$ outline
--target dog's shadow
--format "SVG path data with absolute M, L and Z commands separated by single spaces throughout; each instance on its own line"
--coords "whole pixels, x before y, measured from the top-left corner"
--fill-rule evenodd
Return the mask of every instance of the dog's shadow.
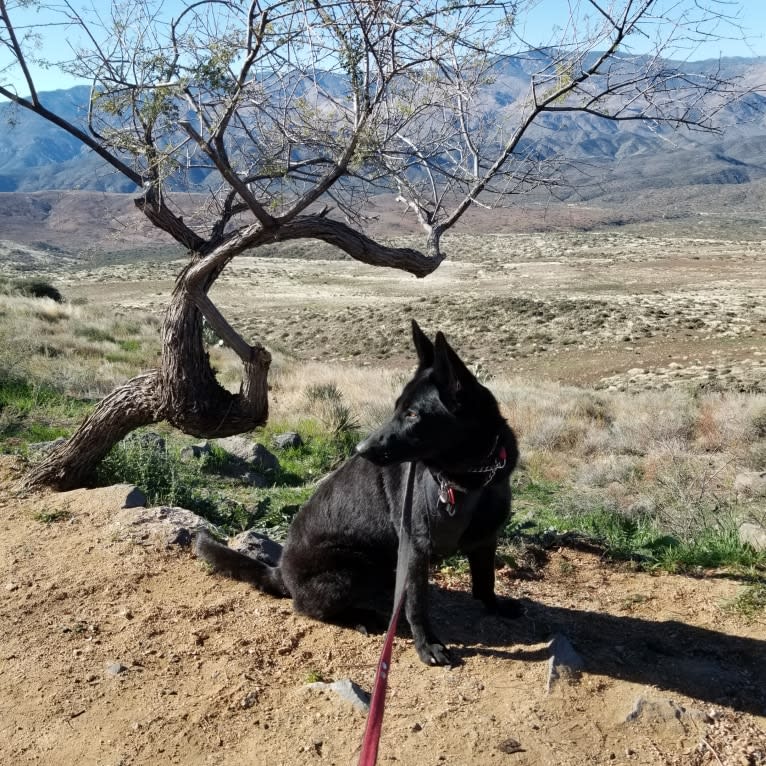
M 479 654 L 521 661 L 544 661 L 550 657 L 550 649 L 545 643 L 558 633 L 567 637 L 582 659 L 585 672 L 655 687 L 757 715 L 766 715 L 766 640 L 744 637 L 686 624 L 675 620 L 653 621 L 631 616 L 619 616 L 523 600 L 524 616 L 513 620 L 487 615 L 480 604 L 467 593 L 431 587 L 429 594 L 432 600 L 434 624 L 438 634 L 446 639 L 453 655 L 460 661 Z

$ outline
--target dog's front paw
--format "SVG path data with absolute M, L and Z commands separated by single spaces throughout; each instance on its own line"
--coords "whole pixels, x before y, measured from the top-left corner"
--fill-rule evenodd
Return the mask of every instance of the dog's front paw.
M 425 664 L 433 666 L 451 666 L 455 664 L 449 652 L 445 646 L 436 640 L 435 642 L 426 642 L 416 645 L 416 649 L 420 658 Z

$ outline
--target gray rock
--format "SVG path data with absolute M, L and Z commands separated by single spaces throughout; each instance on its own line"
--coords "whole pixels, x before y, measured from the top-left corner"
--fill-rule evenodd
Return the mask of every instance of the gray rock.
M 270 486 L 271 482 L 263 475 L 252 471 L 246 471 L 240 475 L 241 480 L 249 486 L 257 488 L 262 488 Z
M 27 448 L 29 456 L 32 458 L 41 458 L 67 441 L 66 437 L 60 437 L 52 441 L 47 441 L 29 444 Z
M 180 453 L 181 460 L 190 461 L 194 459 L 199 459 L 212 453 L 212 448 L 209 442 L 206 441 L 195 444 L 193 444 L 183 448 Z
M 686 708 L 668 699 L 652 699 L 640 696 L 635 700 L 632 708 L 625 720 L 626 723 L 636 722 L 640 720 L 651 723 L 672 723 L 676 721 L 698 721 L 704 723 L 710 723 L 710 718 L 705 712 L 692 708 Z
M 127 671 L 129 668 L 123 664 L 117 661 L 107 662 L 105 671 L 107 676 L 115 677 Z
M 278 459 L 264 446 L 242 436 L 233 436 L 217 440 L 217 444 L 244 464 L 250 469 L 256 472 L 271 472 L 278 471 L 280 467 Z
M 253 530 L 248 530 L 236 536 L 229 540 L 229 547 L 251 557 L 262 561 L 271 566 L 276 566 L 281 558 L 282 550 L 282 546 L 264 535 Z
M 758 524 L 751 522 L 743 522 L 739 528 L 739 539 L 742 544 L 751 546 L 754 550 L 758 552 L 766 550 L 766 528 Z
M 240 701 L 240 707 L 244 709 L 248 709 L 254 706 L 258 702 L 259 694 L 255 691 L 249 691 Z
M 129 445 L 134 445 L 147 450 L 161 452 L 166 452 L 166 443 L 165 438 L 155 432 L 148 431 L 141 433 L 132 433 L 125 437 L 122 444 Z
M 739 498 L 755 498 L 766 497 L 766 472 L 750 471 L 744 471 L 736 476 L 734 480 L 733 487 L 734 491 Z
M 295 448 L 302 446 L 303 442 L 301 436 L 296 432 L 288 432 L 276 435 L 272 439 L 273 446 L 278 449 Z
M 547 683 L 547 693 L 551 693 L 552 689 L 562 680 L 571 681 L 577 680 L 584 666 L 584 662 L 564 634 L 555 634 L 549 646 L 551 653 L 549 663 Z
M 363 712 L 368 712 L 370 704 L 370 694 L 365 691 L 350 679 L 341 679 L 330 683 L 324 682 L 316 682 L 308 684 L 308 688 L 315 689 L 321 691 L 330 691 L 334 693 L 342 699 L 350 703 L 354 708 Z
M 159 506 L 150 508 L 124 509 L 115 516 L 110 529 L 117 539 L 128 540 L 139 544 L 158 543 L 168 546 L 175 545 L 187 546 L 191 544 L 193 535 L 200 529 L 212 530 L 212 525 L 200 516 L 186 509 L 169 506 Z

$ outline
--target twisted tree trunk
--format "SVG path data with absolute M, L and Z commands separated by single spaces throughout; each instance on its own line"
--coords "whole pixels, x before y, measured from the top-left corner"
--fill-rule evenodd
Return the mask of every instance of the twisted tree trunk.
M 340 221 L 329 220 L 320 215 L 299 216 L 268 229 L 257 222 L 227 235 L 223 228 L 208 241 L 201 239 L 149 192 L 137 201 L 139 208 L 157 225 L 169 232 L 190 249 L 190 260 L 177 279 L 161 328 L 162 358 L 160 368 L 135 377 L 106 397 L 67 442 L 53 450 L 22 479 L 22 489 L 49 487 L 62 491 L 86 485 L 98 464 L 115 444 L 136 428 L 163 420 L 187 434 L 202 438 L 216 438 L 242 433 L 267 423 L 268 414 L 268 371 L 272 357 L 262 345 L 249 345 L 229 323 L 207 294 L 228 263 L 238 254 L 269 242 L 313 238 L 329 241 L 362 262 L 405 270 L 421 278 L 433 271 L 444 258 L 439 249 L 439 230 L 431 238 L 427 255 L 409 248 L 384 247 Z M 243 376 L 239 393 L 233 394 L 218 384 L 203 342 L 203 317 L 243 362 Z
M 267 351 L 259 345 L 249 347 L 248 359 L 244 361 L 243 382 L 239 394 L 231 394 L 217 382 L 202 340 L 202 314 L 189 293 L 182 278 L 176 287 L 164 320 L 162 332 L 163 352 L 160 368 L 142 374 L 130 380 L 102 400 L 69 440 L 51 452 L 22 479 L 21 488 L 28 489 L 50 487 L 61 491 L 87 485 L 95 468 L 115 444 L 136 428 L 165 420 L 187 434 L 205 438 L 221 437 L 243 432 L 264 424 L 268 416 L 268 396 L 267 377 L 271 359 Z

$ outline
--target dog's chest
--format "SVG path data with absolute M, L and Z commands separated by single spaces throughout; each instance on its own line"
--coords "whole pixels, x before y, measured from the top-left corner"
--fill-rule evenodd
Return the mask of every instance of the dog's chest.
M 436 557 L 451 555 L 457 550 L 463 537 L 470 526 L 473 518 L 478 508 L 480 499 L 479 493 L 464 493 L 456 492 L 454 497 L 441 498 L 439 492 L 435 490 L 430 498 L 427 511 L 431 552 Z

